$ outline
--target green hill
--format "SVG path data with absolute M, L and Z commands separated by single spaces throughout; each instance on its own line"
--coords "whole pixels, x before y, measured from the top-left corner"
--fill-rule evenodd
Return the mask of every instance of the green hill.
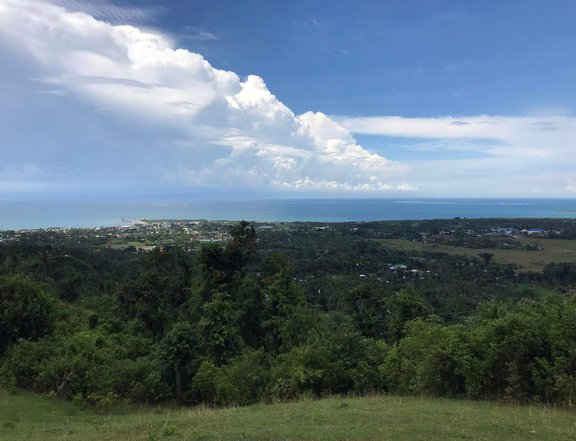
M 411 441 L 456 440 L 535 440 L 566 441 L 576 439 L 576 412 L 537 406 L 521 406 L 456 400 L 376 396 L 364 398 L 332 398 L 280 404 L 221 409 L 197 408 L 127 408 L 102 414 L 93 409 L 81 409 L 73 404 L 26 393 L 11 394 L 0 390 L 0 441 L 23 440 L 80 440 L 84 441 L 99 440 L 145 441 L 162 440 L 379 440 Z

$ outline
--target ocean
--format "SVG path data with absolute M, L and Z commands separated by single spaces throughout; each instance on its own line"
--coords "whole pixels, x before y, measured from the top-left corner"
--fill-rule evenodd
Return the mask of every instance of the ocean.
M 265 222 L 282 221 L 315 221 L 322 222 L 435 219 L 460 217 L 473 218 L 576 218 L 576 199 L 447 199 L 268 199 L 201 201 L 192 201 L 184 203 L 136 202 L 91 202 L 53 201 L 33 202 L 0 201 L 0 229 L 30 229 L 56 227 L 92 227 L 129 225 L 132 219 L 169 219 L 244 220 Z

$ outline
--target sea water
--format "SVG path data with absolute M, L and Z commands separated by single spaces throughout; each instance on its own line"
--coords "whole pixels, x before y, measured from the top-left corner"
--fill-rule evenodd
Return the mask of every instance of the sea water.
M 44 201 L 40 202 L 22 201 L 0 201 L 0 229 L 24 229 L 58 227 L 90 227 L 128 225 L 134 219 L 244 220 L 265 222 L 284 221 L 311 221 L 326 222 L 418 219 L 475 218 L 576 218 L 576 199 L 445 199 L 272 199 L 188 201 L 178 203 L 148 202 L 130 202 Z

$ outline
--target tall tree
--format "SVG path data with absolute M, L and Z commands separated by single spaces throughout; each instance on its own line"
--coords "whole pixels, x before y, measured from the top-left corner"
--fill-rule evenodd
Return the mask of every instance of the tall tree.
M 37 284 L 21 274 L 0 279 L 0 355 L 4 352 L 6 348 L 20 338 L 27 339 L 37 339 L 49 333 L 53 320 L 53 309 L 50 300 Z

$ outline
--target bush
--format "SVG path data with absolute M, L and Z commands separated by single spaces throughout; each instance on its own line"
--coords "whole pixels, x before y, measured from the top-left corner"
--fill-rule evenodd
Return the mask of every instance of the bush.
M 377 368 L 383 361 L 388 348 L 384 342 L 362 337 L 352 324 L 350 318 L 340 314 L 325 315 L 314 334 L 306 344 L 297 347 L 275 359 L 272 367 L 270 393 L 274 399 L 292 399 L 304 394 L 312 394 L 319 396 L 328 394 L 353 392 L 364 393 L 381 389 L 381 378 Z
M 135 350 L 139 345 L 135 338 L 130 336 L 111 336 L 101 331 L 93 330 L 79 332 L 59 340 L 21 341 L 11 349 L 3 363 L 0 376 L 3 382 L 24 388 L 34 389 L 40 392 L 51 392 L 63 399 L 84 400 L 95 404 L 114 396 L 121 400 L 154 401 L 167 397 L 169 391 L 166 383 L 162 380 L 160 361 L 149 354 L 144 355 Z
M 423 320 L 419 319 L 407 323 L 405 330 L 406 335 L 390 351 L 384 362 L 379 368 L 388 390 L 395 393 L 421 394 L 441 396 L 456 396 L 463 395 L 466 391 L 466 378 L 467 368 L 470 364 L 471 354 L 466 341 L 466 332 L 462 326 L 443 326 L 434 319 Z
M 196 374 L 192 379 L 191 392 L 193 401 L 221 405 L 244 405 L 256 402 L 264 398 L 269 379 L 267 360 L 263 351 L 248 349 L 241 355 L 233 359 L 226 365 L 218 367 L 209 361 L 202 362 Z

